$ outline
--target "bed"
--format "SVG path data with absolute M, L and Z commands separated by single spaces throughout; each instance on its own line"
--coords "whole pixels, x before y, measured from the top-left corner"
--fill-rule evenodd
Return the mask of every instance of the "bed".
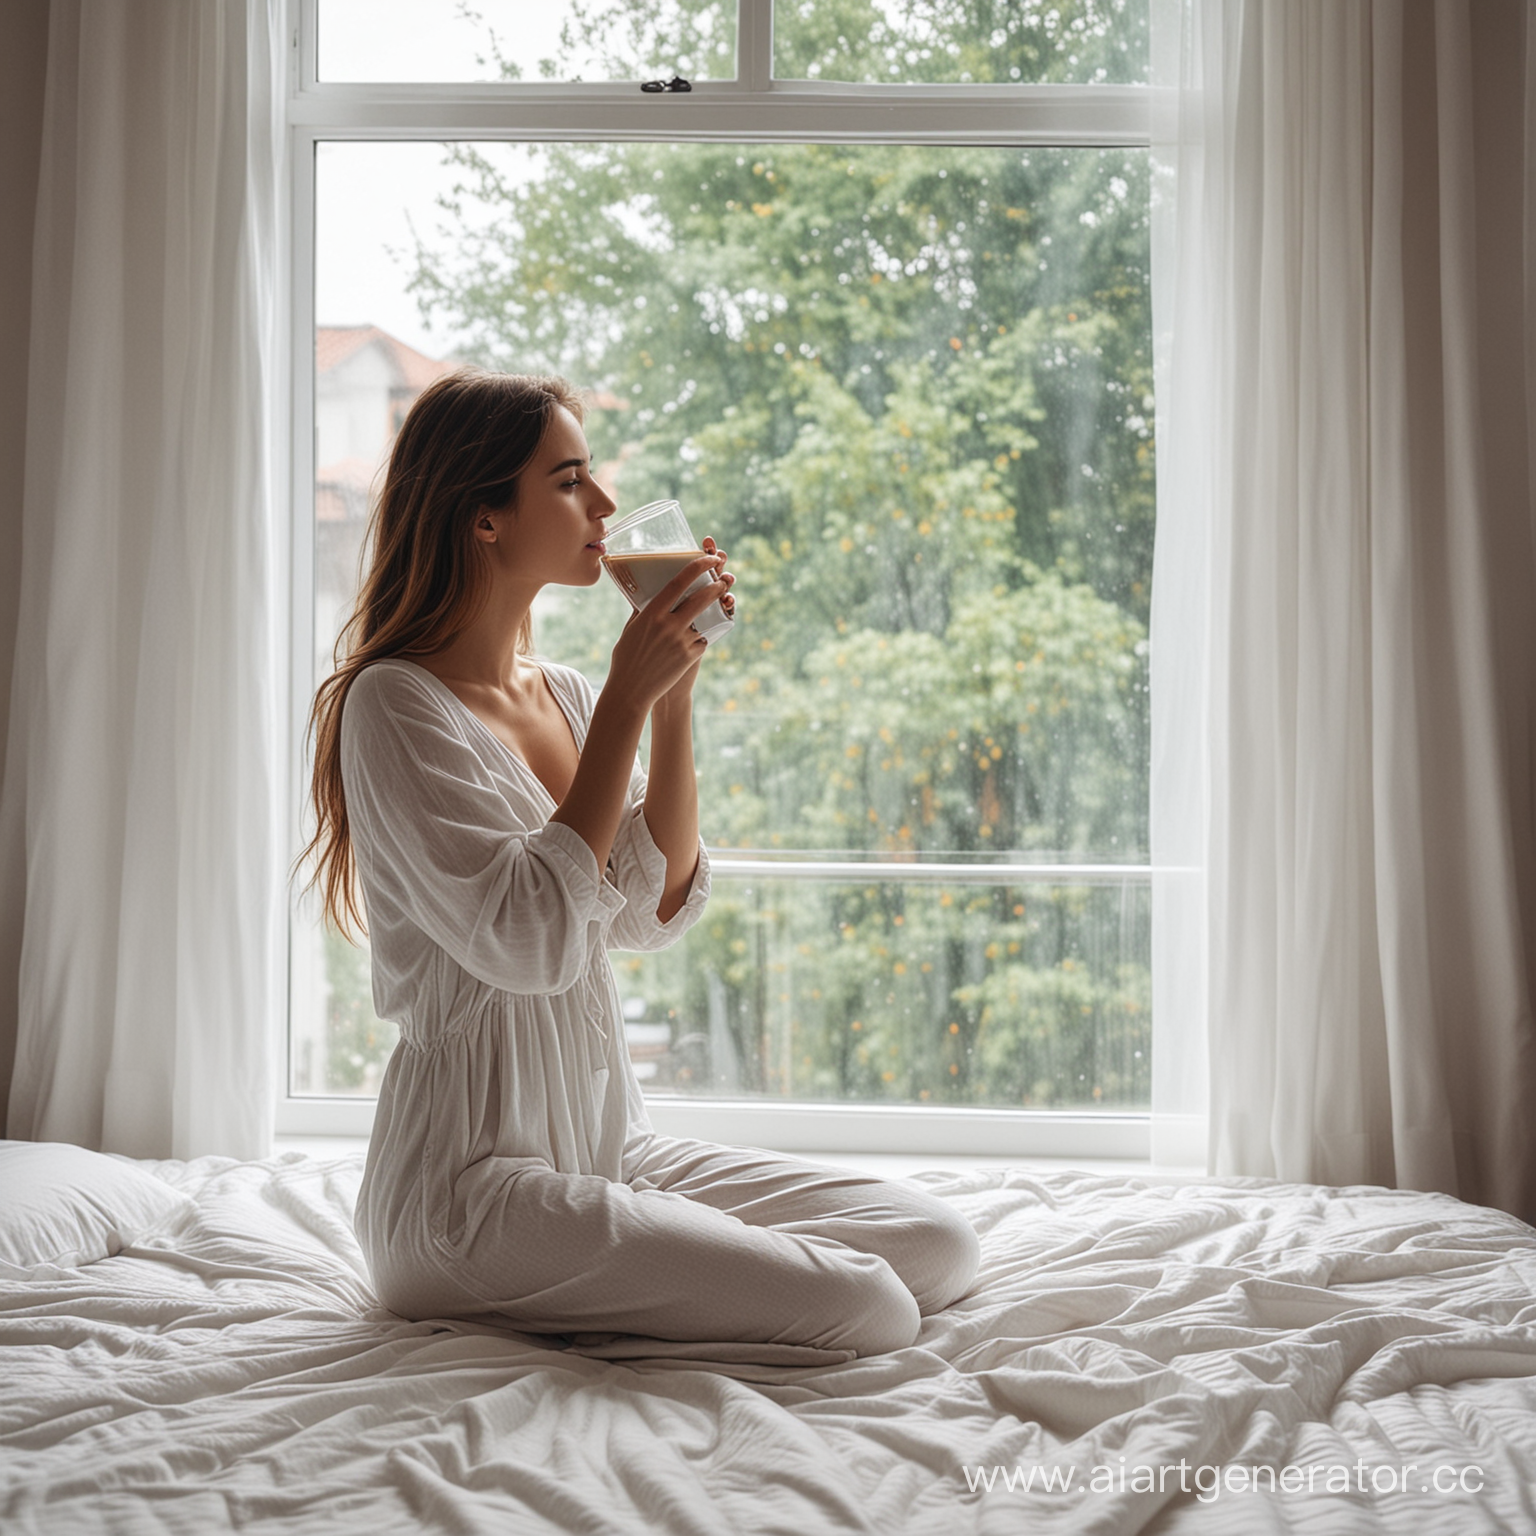
M 0 1524 L 3 1532 L 661 1532 L 705 1536 L 753 1532 L 1451 1532 L 1536 1530 L 1536 1231 L 1511 1217 L 1436 1195 L 1239 1180 L 1157 1185 L 1119 1176 L 1006 1169 L 921 1176 L 978 1228 L 984 1263 L 973 1295 L 925 1324 L 917 1345 L 898 1354 L 815 1368 L 678 1357 L 597 1360 L 486 1325 L 397 1319 L 375 1303 L 349 1222 L 361 1158 L 130 1162 L 69 1147 L 0 1147 Z

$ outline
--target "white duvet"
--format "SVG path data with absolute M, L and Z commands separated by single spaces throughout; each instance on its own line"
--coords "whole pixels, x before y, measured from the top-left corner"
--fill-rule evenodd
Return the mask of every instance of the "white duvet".
M 734 1533 L 1536 1531 L 1536 1232 L 1509 1217 L 1439 1197 L 1365 1189 L 1330 1190 L 1247 1181 L 1152 1188 L 1131 1179 L 1005 1171 L 923 1179 L 976 1223 L 984 1258 L 975 1294 L 927 1324 L 913 1349 L 828 1370 L 585 1359 L 472 1325 L 401 1322 L 375 1306 L 349 1222 L 361 1161 L 287 1159 L 243 1165 L 219 1159 L 143 1165 L 194 1197 L 198 1214 L 179 1235 L 43 1279 L 0 1281 L 0 1531 L 29 1532 L 665 1532 Z

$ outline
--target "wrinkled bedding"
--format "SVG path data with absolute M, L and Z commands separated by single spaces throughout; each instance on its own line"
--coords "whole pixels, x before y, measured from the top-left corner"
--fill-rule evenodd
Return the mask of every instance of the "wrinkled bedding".
M 645 1356 L 617 1361 L 584 1357 L 486 1325 L 401 1321 L 375 1303 L 349 1221 L 362 1159 L 216 1160 L 140 1165 L 194 1198 L 196 1217 L 175 1234 L 45 1278 L 0 1280 L 0 1531 L 31 1532 L 662 1532 L 709 1536 L 740 1532 L 1450 1532 L 1536 1529 L 1536 1232 L 1512 1218 L 1435 1195 L 1238 1181 L 1151 1186 L 1129 1178 L 1010 1170 L 922 1176 L 923 1184 L 967 1215 L 982 1236 L 983 1266 L 973 1295 L 927 1323 L 914 1348 L 829 1369 Z

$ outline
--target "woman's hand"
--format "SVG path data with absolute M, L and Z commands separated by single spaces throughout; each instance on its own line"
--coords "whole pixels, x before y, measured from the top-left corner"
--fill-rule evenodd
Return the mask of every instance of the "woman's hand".
M 699 839 L 698 793 L 691 726 L 693 689 L 704 648 L 696 647 L 692 663 L 655 704 L 651 712 L 652 731 L 644 817 L 651 836 L 667 863 L 663 890 L 656 909 L 657 920 L 666 923 L 684 906 L 697 874 Z M 729 590 L 735 578 L 723 569 L 726 557 L 711 538 L 703 541 L 704 554 L 717 560 L 711 590 L 718 592 L 721 606 L 730 615 L 735 604 Z
M 713 601 L 728 594 L 730 582 L 719 578 L 721 557 L 713 551 L 689 562 L 644 609 L 632 614 L 613 649 L 608 679 L 596 700 L 574 779 L 550 820 L 569 826 L 591 849 L 599 870 L 607 863 L 627 798 L 630 775 L 646 720 L 658 702 L 694 672 L 707 644 L 691 623 Z M 680 902 L 697 855 L 696 801 L 678 801 L 677 791 L 663 792 L 657 816 L 666 843 L 658 843 L 668 860 L 667 900 Z M 684 776 L 665 766 L 663 776 L 686 777 L 687 794 L 694 795 L 691 740 L 688 725 L 691 707 L 663 710 L 669 721 L 660 731 L 664 763 L 670 764 L 668 753 L 688 760 L 689 770 Z M 703 574 L 712 578 L 688 596 L 688 587 Z
M 678 707 L 691 707 L 691 695 L 703 654 L 701 649 L 692 665 L 672 687 L 657 702 L 655 709 L 662 713 Z M 706 537 L 703 542 L 705 552 L 718 558 L 721 564 L 716 579 L 728 588 L 736 581 L 735 575 L 723 569 L 727 552 L 718 548 L 712 538 Z M 727 617 L 734 617 L 735 600 L 728 589 L 719 600 Z
M 727 555 L 723 549 L 719 549 L 713 538 L 706 536 L 702 546 L 706 554 L 716 555 L 720 561 L 719 577 L 728 587 L 733 585 L 736 579 L 735 574 L 724 571 Z M 724 611 L 729 618 L 734 616 L 735 598 L 728 590 L 720 600 Z
M 703 638 L 691 625 L 713 601 L 729 602 L 729 590 L 735 576 L 722 573 L 725 556 L 715 549 L 713 540 L 705 540 L 706 554 L 684 566 L 647 606 L 630 617 L 614 648 L 605 694 L 611 689 L 647 713 L 662 697 L 682 686 L 685 697 L 707 645 Z M 711 578 L 690 595 L 687 588 L 703 574 Z
M 651 758 L 644 812 L 653 839 L 666 859 L 666 877 L 657 917 L 667 922 L 685 902 L 698 862 L 697 793 L 691 733 L 691 688 L 707 643 L 691 625 L 714 600 L 729 608 L 733 576 L 723 572 L 725 554 L 706 539 L 703 555 L 687 564 L 644 609 L 632 614 L 614 647 L 607 680 L 596 702 L 572 786 L 551 819 L 569 825 L 590 847 L 600 869 L 607 862 L 627 794 L 630 772 L 647 715 L 652 718 Z M 687 588 L 702 575 L 710 578 L 690 595 Z

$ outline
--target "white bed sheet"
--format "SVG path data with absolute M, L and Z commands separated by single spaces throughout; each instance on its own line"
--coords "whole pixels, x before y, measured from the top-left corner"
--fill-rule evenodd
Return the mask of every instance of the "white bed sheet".
M 924 1176 L 923 1183 L 966 1213 L 983 1236 L 983 1267 L 973 1296 L 927 1323 L 913 1349 L 832 1368 L 700 1367 L 675 1358 L 615 1363 L 563 1353 L 487 1327 L 405 1322 L 377 1308 L 349 1222 L 362 1161 L 289 1158 L 242 1165 L 219 1159 L 143 1165 L 195 1198 L 198 1219 L 181 1234 L 40 1282 L 0 1281 L 0 1531 L 33 1532 L 662 1532 L 709 1536 L 738 1532 L 1385 1532 L 1536 1531 L 1536 1232 L 1512 1218 L 1434 1195 L 1237 1182 L 1150 1187 L 1129 1178 L 1006 1171 Z M 1241 1487 L 1251 1466 L 1274 1468 L 1277 1492 Z

